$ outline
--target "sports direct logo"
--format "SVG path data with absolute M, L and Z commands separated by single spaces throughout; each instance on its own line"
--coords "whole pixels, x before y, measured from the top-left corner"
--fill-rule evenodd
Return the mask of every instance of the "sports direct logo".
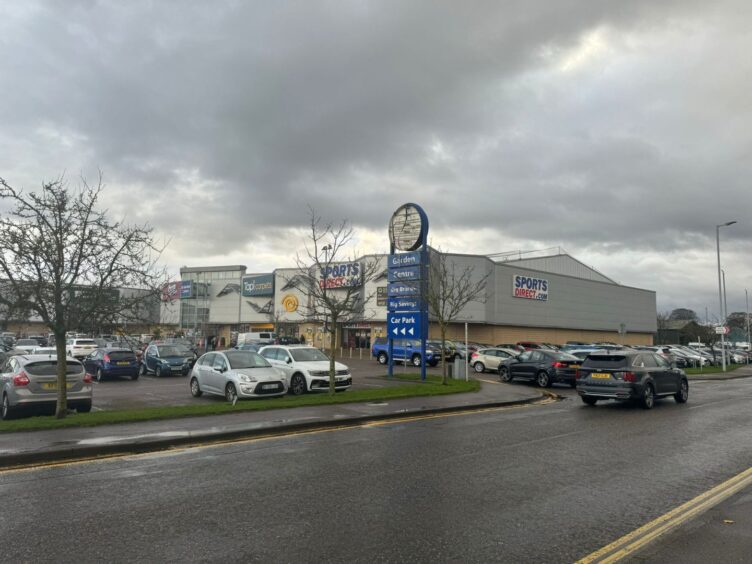
M 519 298 L 531 299 L 536 300 L 546 301 L 548 297 L 548 280 L 519 275 L 513 276 L 513 296 Z

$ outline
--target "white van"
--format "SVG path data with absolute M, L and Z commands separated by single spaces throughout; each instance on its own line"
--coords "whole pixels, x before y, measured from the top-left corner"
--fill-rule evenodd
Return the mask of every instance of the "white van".
M 238 333 L 237 346 L 249 343 L 274 344 L 277 338 L 277 334 L 273 332 L 252 332 L 248 333 Z

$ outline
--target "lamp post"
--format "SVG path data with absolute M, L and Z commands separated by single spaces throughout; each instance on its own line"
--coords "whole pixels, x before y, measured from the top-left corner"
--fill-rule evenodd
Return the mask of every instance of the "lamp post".
M 749 365 L 750 359 L 750 353 L 752 353 L 752 344 L 750 341 L 750 325 L 749 306 L 748 293 L 746 287 L 745 289 L 746 311 L 747 340 L 747 362 Z
M 326 294 L 327 290 L 327 281 L 329 261 L 329 253 L 332 249 L 331 243 L 321 247 L 325 258 L 323 284 L 323 298 L 325 310 L 324 331 L 324 336 L 326 336 L 328 332 L 328 314 Z M 325 347 L 324 343 L 324 339 L 322 336 L 322 347 Z M 330 348 L 332 345 L 330 342 Z
M 723 224 L 716 225 L 716 236 L 717 258 L 718 281 L 719 301 L 719 306 L 722 318 L 724 315 L 724 302 L 723 298 L 721 274 L 720 257 L 720 228 L 730 226 L 738 222 L 736 221 L 731 221 Z M 725 341 L 723 332 L 721 334 L 722 356 L 722 368 L 723 372 L 726 372 Z M 725 328 L 726 320 L 724 316 L 723 323 Z
M 722 315 L 724 326 L 726 323 L 728 318 L 727 301 L 726 282 L 725 273 L 725 269 L 721 269 L 722 275 L 723 302 L 723 310 Z

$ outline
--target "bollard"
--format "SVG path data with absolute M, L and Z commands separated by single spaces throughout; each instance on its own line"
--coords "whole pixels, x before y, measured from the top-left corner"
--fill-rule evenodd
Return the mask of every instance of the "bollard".
M 361 361 L 363 357 L 362 352 L 363 354 L 363 349 L 361 348 L 359 348 L 359 357 Z
M 353 350 L 351 346 L 349 349 L 349 358 L 352 359 L 352 352 Z

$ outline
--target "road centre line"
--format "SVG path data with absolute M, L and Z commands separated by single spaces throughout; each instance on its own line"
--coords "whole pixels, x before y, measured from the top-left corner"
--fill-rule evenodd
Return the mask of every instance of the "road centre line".
M 403 417 L 367 422 L 351 425 L 342 425 L 334 427 L 315 428 L 309 430 L 275 433 L 273 431 L 268 434 L 249 438 L 226 439 L 152 451 L 140 453 L 119 453 L 100 456 L 93 456 L 65 461 L 24 465 L 0 469 L 0 476 L 15 473 L 28 472 L 50 468 L 71 466 L 95 462 L 102 462 L 119 459 L 133 459 L 142 458 L 159 454 L 175 454 L 196 449 L 214 448 L 238 444 L 248 444 L 263 441 L 357 429 L 362 429 L 434 419 L 472 415 L 482 413 L 508 411 L 536 406 L 546 405 L 558 401 L 554 394 L 550 394 L 546 398 L 530 403 L 505 406 L 473 409 L 444 413 L 407 415 Z
M 662 535 L 672 530 L 692 518 L 706 511 L 742 489 L 752 484 L 752 467 L 744 471 L 703 493 L 691 500 L 640 527 L 578 561 L 577 564 L 604 563 L 612 563 L 617 562 L 631 555 Z

